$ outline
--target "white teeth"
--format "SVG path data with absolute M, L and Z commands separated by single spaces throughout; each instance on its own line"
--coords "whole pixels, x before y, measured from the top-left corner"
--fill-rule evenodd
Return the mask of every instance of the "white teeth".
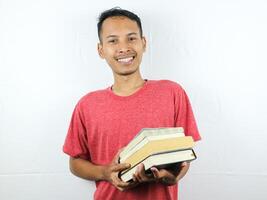
M 118 59 L 119 62 L 123 62 L 126 63 L 134 59 L 132 58 L 134 57 L 130 57 L 128 58 Z

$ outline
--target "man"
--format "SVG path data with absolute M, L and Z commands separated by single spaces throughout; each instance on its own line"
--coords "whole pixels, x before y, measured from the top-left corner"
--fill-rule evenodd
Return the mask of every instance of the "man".
M 143 35 L 141 22 L 138 16 L 131 12 L 124 10 L 115 8 L 105 11 L 100 15 L 98 25 L 98 32 L 99 38 L 98 51 L 101 58 L 105 59 L 112 70 L 114 79 L 114 85 L 105 89 L 91 92 L 83 97 L 75 107 L 68 132 L 63 149 L 70 157 L 70 168 L 72 173 L 79 177 L 89 180 L 94 180 L 97 187 L 93 198 L 98 200 L 109 199 L 116 200 L 139 199 L 152 200 L 177 199 L 177 183 L 186 173 L 189 168 L 189 163 L 183 162 L 181 166 L 174 169 L 162 169 L 152 168 L 153 176 L 147 176 L 144 171 L 144 167 L 141 163 L 133 176 L 134 181 L 130 183 L 122 181 L 118 176 L 119 172 L 130 167 L 127 163 L 118 164 L 118 155 L 121 149 L 143 128 L 183 126 L 186 135 L 191 135 L 195 141 L 200 139 L 193 113 L 187 95 L 180 85 L 174 82 L 166 80 L 157 81 L 155 80 L 147 80 L 142 78 L 139 67 L 146 47 L 146 40 Z

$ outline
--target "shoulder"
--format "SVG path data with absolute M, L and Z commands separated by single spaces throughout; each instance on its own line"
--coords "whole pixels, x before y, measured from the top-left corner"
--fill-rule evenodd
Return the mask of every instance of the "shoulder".
M 79 107 L 83 107 L 85 105 L 92 105 L 98 102 L 104 101 L 107 98 L 108 94 L 108 89 L 100 89 L 102 90 L 97 90 L 88 92 L 88 93 L 81 97 L 77 104 Z
M 182 86 L 178 83 L 174 81 L 170 80 L 162 79 L 164 80 L 152 80 L 150 81 L 152 86 L 153 86 L 158 89 L 170 90 L 175 91 L 182 91 L 184 90 Z

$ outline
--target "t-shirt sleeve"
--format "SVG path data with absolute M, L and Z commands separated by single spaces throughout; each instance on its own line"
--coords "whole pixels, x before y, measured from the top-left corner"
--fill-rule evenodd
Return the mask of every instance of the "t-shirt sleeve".
M 195 142 L 196 141 L 201 140 L 201 137 L 199 133 L 198 129 L 193 112 L 189 99 L 186 93 L 183 88 L 180 87 L 182 86 L 178 86 L 175 90 L 175 122 L 176 127 L 183 127 L 186 136 L 192 136 Z
M 81 158 L 89 160 L 90 158 L 87 139 L 85 122 L 83 114 L 81 111 L 79 103 L 78 103 L 75 108 L 73 112 L 71 120 L 63 148 L 63 152 L 67 154 L 72 157 L 79 158 Z

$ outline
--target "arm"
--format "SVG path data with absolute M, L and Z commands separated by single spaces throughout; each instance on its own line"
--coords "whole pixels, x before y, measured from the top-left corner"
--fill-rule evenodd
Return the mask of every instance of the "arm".
M 130 165 L 128 164 L 119 164 L 116 162 L 118 159 L 118 153 L 114 158 L 110 164 L 106 165 L 96 165 L 89 161 L 80 158 L 76 158 L 70 157 L 69 165 L 70 167 L 71 172 L 75 175 L 79 177 L 87 180 L 102 181 L 107 181 L 114 185 L 116 188 L 122 191 L 133 187 L 137 184 L 135 183 L 127 183 L 122 181 L 118 176 L 119 172 L 130 167 Z
M 98 165 L 95 165 L 89 161 L 80 158 L 76 158 L 70 157 L 69 163 L 70 169 L 71 172 L 75 175 L 81 178 L 88 180 L 100 181 L 101 180 L 107 180 L 108 178 L 105 172 L 107 167 Z

